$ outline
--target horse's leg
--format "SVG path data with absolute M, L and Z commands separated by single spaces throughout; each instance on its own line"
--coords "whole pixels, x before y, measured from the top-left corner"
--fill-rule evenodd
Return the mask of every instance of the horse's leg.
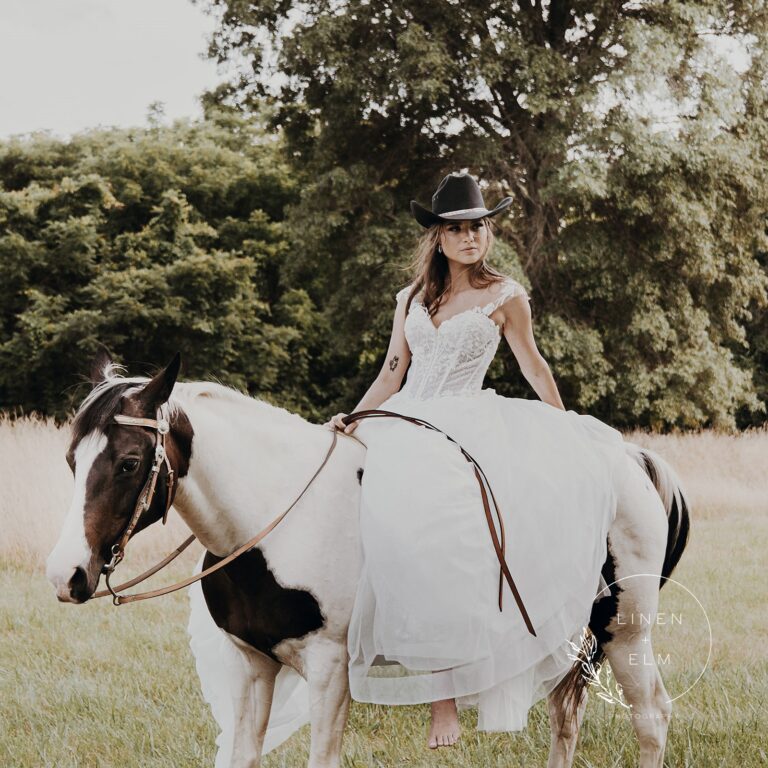
M 238 644 L 241 651 L 248 659 L 249 673 L 236 678 L 236 687 L 231 691 L 234 719 L 233 747 L 230 768 L 256 768 L 260 765 L 263 743 L 269 719 L 276 677 L 281 665 L 269 657 L 242 644 Z
M 326 639 L 320 639 L 308 645 L 304 655 L 305 671 L 310 690 L 310 710 L 311 736 L 310 757 L 308 768 L 337 768 L 340 764 L 343 732 L 347 721 L 350 702 L 348 679 L 348 658 L 346 644 Z
M 640 744 L 640 768 L 662 768 L 671 707 L 653 655 L 649 632 L 658 609 L 660 580 L 647 574 L 659 574 L 662 579 L 670 576 L 685 549 L 690 525 L 689 509 L 679 478 L 665 460 L 653 452 L 627 443 L 627 470 L 617 474 L 617 512 L 608 534 L 608 557 L 603 567 L 605 578 L 609 580 L 610 596 L 602 596 L 592 607 L 589 626 L 598 643 L 589 660 L 599 668 L 605 654 L 631 708 L 632 723 Z M 582 706 L 581 696 L 588 684 L 581 668 L 584 657 L 583 652 L 550 696 L 550 709 L 553 733 L 550 766 L 571 765 L 562 758 L 578 732 L 579 717 L 575 717 L 573 730 L 567 716 L 559 715 L 560 706 L 571 709 L 571 703 L 576 701 Z M 565 724 L 565 733 L 560 734 L 560 722 Z
M 620 587 L 617 609 L 608 626 L 609 636 L 603 648 L 616 680 L 622 687 L 623 697 L 631 707 L 630 716 L 640 747 L 640 768 L 662 768 L 671 706 L 657 667 L 651 643 L 651 628 L 655 622 L 659 601 L 659 580 L 652 577 L 635 574 L 661 574 L 667 539 L 667 513 L 660 497 L 645 473 L 634 469 L 626 474 L 619 498 L 617 516 L 610 533 L 610 542 L 616 565 L 616 579 Z
M 583 689 L 581 693 L 581 697 L 574 717 L 569 715 L 568 709 L 561 705 L 561 701 L 551 692 L 548 697 L 548 703 L 551 731 L 551 744 L 547 768 L 571 768 L 574 756 L 578 735 L 586 707 L 587 701 L 587 690 Z
M 612 640 L 603 646 L 616 680 L 622 687 L 623 697 L 630 706 L 630 718 L 640 745 L 639 768 L 662 768 L 668 728 L 672 707 L 657 666 L 652 644 L 650 628 L 656 616 L 658 603 L 658 593 L 648 579 L 628 579 L 622 582 L 624 589 L 620 596 L 619 617 L 622 623 L 615 631 Z

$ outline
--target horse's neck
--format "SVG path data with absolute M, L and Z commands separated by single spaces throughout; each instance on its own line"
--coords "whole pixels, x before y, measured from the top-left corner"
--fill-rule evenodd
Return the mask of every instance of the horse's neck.
M 175 503 L 176 509 L 204 546 L 218 555 L 226 555 L 253 536 L 290 504 L 324 456 L 329 436 L 327 431 L 281 410 L 262 403 L 242 403 L 214 398 L 194 398 L 180 403 L 194 430 L 189 471 L 180 481 Z

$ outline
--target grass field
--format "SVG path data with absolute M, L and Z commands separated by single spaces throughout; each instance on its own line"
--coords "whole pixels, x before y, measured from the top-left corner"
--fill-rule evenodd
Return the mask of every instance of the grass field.
M 0 421 L 0 465 L 3 474 L 0 501 L 0 763 L 3 767 L 110 768 L 205 766 L 214 764 L 216 728 L 201 695 L 185 628 L 188 611 L 184 593 L 116 609 L 104 600 L 78 607 L 58 605 L 42 571 L 45 557 L 55 541 L 72 486 L 63 456 L 67 433 L 42 420 Z M 626 436 L 663 454 L 681 474 L 693 506 L 693 528 L 689 545 L 673 577 L 694 591 L 712 622 L 713 646 L 708 669 L 692 690 L 676 701 L 664 765 L 747 768 L 768 765 L 768 625 L 765 578 L 768 543 L 768 431 L 735 436 L 717 435 L 654 436 L 635 433 Z M 425 745 L 429 706 L 391 708 L 353 703 L 344 748 L 344 766 L 361 766 L 545 766 L 550 739 L 545 702 L 531 710 L 527 731 L 514 734 L 476 733 L 474 712 L 461 712 L 464 735 L 458 747 L 431 752 Z M 637 743 L 625 710 L 591 696 L 577 751 L 575 766 L 631 766 L 637 762 Z M 165 529 L 147 531 L 132 543 L 126 570 L 140 570 L 146 562 L 184 538 L 185 527 L 176 520 Z M 305 766 L 310 733 L 307 726 L 263 760 L 267 768 Z M 172 571 L 155 578 L 155 584 L 188 573 L 196 556 L 193 551 Z M 680 645 L 694 645 L 699 639 L 680 635 Z M 664 678 L 670 692 L 683 681 Z

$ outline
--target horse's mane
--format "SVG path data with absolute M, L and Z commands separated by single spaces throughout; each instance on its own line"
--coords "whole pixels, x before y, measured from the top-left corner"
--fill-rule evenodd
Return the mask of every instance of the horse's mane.
M 72 428 L 73 443 L 77 443 L 95 429 L 104 430 L 119 411 L 121 401 L 133 391 L 137 390 L 150 381 L 150 377 L 126 377 L 120 372 L 126 369 L 122 366 L 113 362 L 104 367 L 104 379 L 92 389 L 80 405 L 73 419 Z M 248 409 L 255 413 L 259 411 L 267 417 L 293 421 L 296 425 L 307 422 L 299 415 L 215 381 L 190 381 L 176 383 L 168 403 L 168 413 L 171 418 L 183 409 L 183 404 L 201 397 L 228 401 Z

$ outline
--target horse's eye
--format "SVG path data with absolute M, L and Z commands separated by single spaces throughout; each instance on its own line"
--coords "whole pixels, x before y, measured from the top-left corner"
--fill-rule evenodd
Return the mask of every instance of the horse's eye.
M 121 462 L 120 467 L 120 473 L 125 474 L 129 474 L 134 472 L 138 468 L 139 464 L 139 459 L 128 459 Z

